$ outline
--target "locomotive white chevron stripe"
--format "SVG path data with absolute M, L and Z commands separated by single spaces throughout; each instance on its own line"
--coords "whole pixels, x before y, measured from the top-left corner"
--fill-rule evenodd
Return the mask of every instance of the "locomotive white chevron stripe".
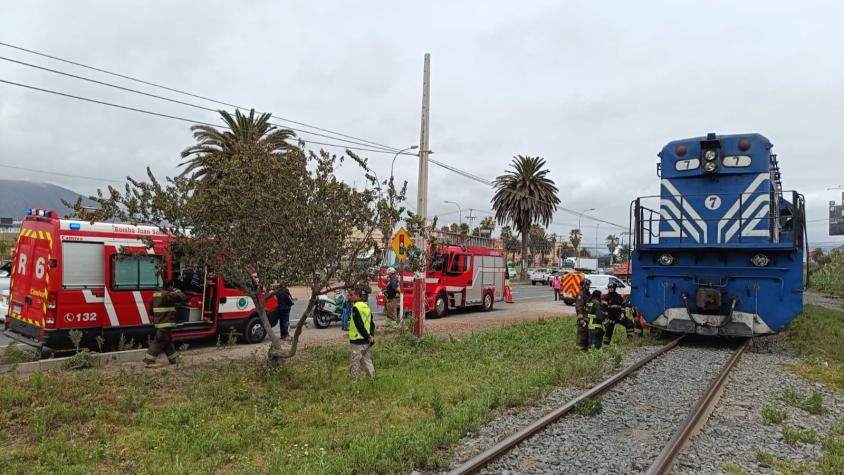
M 743 229 L 741 233 L 742 236 L 757 237 L 765 237 L 769 235 L 769 231 L 767 228 L 763 229 L 755 229 L 761 223 L 762 219 L 766 217 L 770 211 L 770 206 L 765 204 L 759 211 L 754 218 Z
M 674 231 L 667 233 L 661 233 L 661 236 L 666 237 L 681 237 L 682 233 L 677 223 L 678 219 L 682 224 L 683 228 L 686 230 L 686 234 L 697 242 L 701 242 L 701 239 L 699 230 L 693 227 L 688 219 L 682 219 L 683 216 L 678 207 L 672 202 L 663 198 L 661 201 L 661 216 L 665 217 L 667 223 Z
M 665 187 L 675 202 L 662 199 L 666 204 L 670 204 L 674 209 L 668 208 L 672 210 L 678 218 L 683 217 L 682 221 L 683 225 L 687 230 L 694 229 L 694 233 L 689 233 L 691 237 L 695 239 L 698 243 L 707 243 L 708 227 L 706 223 L 701 217 L 690 203 L 686 200 L 680 200 L 682 203 L 677 203 L 678 198 L 682 198 L 682 194 L 677 189 L 668 179 L 661 179 L 662 186 Z M 677 204 L 681 204 L 683 210 L 688 216 L 687 218 L 681 214 Z M 698 231 L 690 226 L 692 222 L 701 230 Z
M 751 218 L 758 208 L 762 207 L 765 212 L 769 211 L 769 197 L 767 195 L 760 195 L 749 204 L 741 214 L 741 219 L 737 219 L 725 234 L 723 242 L 729 242 L 740 229 L 749 230 L 753 230 L 755 226 L 759 223 L 759 219 L 751 219 Z M 743 231 L 741 236 L 748 236 Z
M 738 230 L 739 220 L 729 229 L 726 236 L 722 241 L 722 233 L 724 228 L 746 202 L 746 198 L 753 195 L 762 183 L 769 179 L 769 174 L 765 173 L 761 173 L 753 180 L 745 191 L 740 195 L 741 199 L 736 200 L 735 202 L 728 210 L 719 222 L 717 232 L 717 238 L 718 242 L 728 242 Z M 762 195 L 752 202 L 749 208 L 759 206 L 759 198 L 763 198 L 763 201 L 768 201 L 767 195 Z M 753 210 L 742 214 L 743 220 L 750 216 Z

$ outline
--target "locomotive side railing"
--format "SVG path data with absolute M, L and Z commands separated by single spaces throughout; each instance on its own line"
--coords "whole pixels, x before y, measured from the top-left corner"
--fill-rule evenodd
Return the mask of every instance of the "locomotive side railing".
M 680 245 L 701 245 L 717 247 L 760 242 L 760 238 L 766 237 L 767 242 L 773 244 L 790 243 L 798 249 L 804 245 L 805 224 L 804 197 L 795 191 L 771 191 L 744 193 L 717 193 L 674 195 L 657 195 L 640 197 L 631 202 L 630 217 L 631 232 L 635 247 L 663 244 Z M 692 206 L 688 206 L 690 201 L 701 203 L 709 199 L 717 210 L 721 202 L 737 203 L 726 214 L 715 217 L 701 217 L 697 214 Z M 745 234 L 745 231 L 760 231 L 767 228 L 767 236 Z M 710 229 L 717 229 L 716 242 L 710 242 L 708 238 Z M 721 240 L 721 232 L 735 228 L 728 236 Z M 756 209 L 762 210 L 764 205 L 768 206 L 768 212 L 760 216 Z M 669 211 L 665 202 L 666 198 L 673 199 L 674 203 L 667 203 L 673 211 Z M 764 219 L 768 225 L 760 230 L 754 226 L 763 226 Z M 790 202 L 780 196 L 789 196 Z M 669 222 L 668 226 L 663 225 L 664 220 Z M 744 229 L 747 224 L 753 229 Z M 767 197 L 767 203 L 760 198 Z M 654 201 L 656 206 L 650 205 Z

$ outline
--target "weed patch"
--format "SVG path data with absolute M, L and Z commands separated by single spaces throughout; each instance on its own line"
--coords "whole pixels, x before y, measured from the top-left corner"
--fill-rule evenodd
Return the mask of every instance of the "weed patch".
M 801 429 L 788 426 L 783 426 L 782 433 L 785 442 L 792 446 L 799 442 L 809 444 L 813 444 L 817 443 L 817 432 L 813 429 Z
M 787 417 L 787 413 L 780 409 L 774 407 L 770 405 L 764 405 L 762 408 L 762 420 L 765 425 L 769 425 L 778 424 L 784 421 Z
M 17 345 L 19 344 L 13 342 L 6 346 L 0 354 L 0 364 L 18 364 L 26 362 L 36 361 L 39 359 L 39 355 L 34 352 L 22 349 Z
M 780 393 L 776 395 L 777 399 L 793 407 L 799 408 L 816 415 L 823 414 L 829 411 L 823 406 L 823 397 L 818 391 L 814 390 L 810 394 L 805 394 L 792 387 L 788 387 Z
M 576 403 L 573 409 L 574 412 L 585 416 L 593 416 L 597 415 L 601 413 L 603 409 L 602 402 L 602 398 L 599 397 L 591 399 L 584 399 Z

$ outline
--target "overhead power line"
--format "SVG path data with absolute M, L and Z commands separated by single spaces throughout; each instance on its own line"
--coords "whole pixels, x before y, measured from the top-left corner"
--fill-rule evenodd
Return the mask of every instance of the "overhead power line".
M 137 108 L 114 103 L 85 97 L 48 89 L 7 80 L 0 78 L 0 83 L 3 83 L 19 87 L 69 98 L 111 107 L 145 114 L 185 122 L 229 129 L 223 125 L 218 125 L 203 121 Z M 366 151 L 377 153 L 393 154 L 395 152 L 384 150 L 358 147 L 332 143 L 318 142 L 302 139 L 303 142 L 317 144 L 332 147 L 355 150 Z
M 182 90 L 108 70 L 88 65 L 56 56 L 4 42 L 0 42 L 0 46 L 3 46 L 76 66 L 142 84 L 199 99 L 240 110 L 251 110 L 251 108 L 236 105 L 230 102 L 220 100 Z M 394 153 L 399 149 L 397 148 L 338 132 L 325 128 L 271 114 L 276 119 L 334 135 L 366 143 L 373 146 L 390 150 Z
M 209 112 L 218 113 L 217 109 L 189 102 L 182 101 L 168 97 L 158 95 L 135 89 L 125 87 L 87 77 L 77 75 L 5 57 L 0 56 L 1 60 L 68 77 L 92 83 L 161 100 L 182 105 Z M 271 124 L 301 133 L 340 141 L 371 148 L 372 146 L 364 142 L 345 139 L 336 136 L 328 135 L 270 122 Z
M 113 179 L 80 175 L 71 174 L 24 167 L 17 166 L 0 163 L 0 167 L 25 171 L 72 178 L 92 180 L 102 182 L 125 183 L 122 181 Z

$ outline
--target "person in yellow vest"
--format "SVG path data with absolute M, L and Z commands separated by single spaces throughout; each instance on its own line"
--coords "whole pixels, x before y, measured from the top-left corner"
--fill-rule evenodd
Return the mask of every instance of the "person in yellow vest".
M 176 364 L 179 360 L 180 356 L 175 349 L 172 338 L 172 329 L 176 327 L 176 305 L 186 301 L 186 296 L 179 290 L 174 288 L 173 281 L 168 279 L 163 282 L 162 289 L 154 293 L 150 306 L 156 332 L 147 352 L 144 357 L 144 362 L 148 368 L 156 368 L 161 366 L 155 362 L 160 354 L 165 353 L 170 364 Z
M 350 376 L 353 381 L 357 381 L 361 364 L 363 366 L 369 378 L 374 378 L 375 370 L 370 354 L 370 349 L 375 343 L 375 325 L 370 308 L 366 302 L 362 300 L 358 289 L 351 289 L 347 295 L 352 305 L 352 313 L 349 328 L 350 356 Z
M 591 295 L 591 306 L 588 311 L 587 321 L 588 323 L 588 334 L 589 348 L 600 349 L 602 346 L 602 342 L 604 334 L 604 325 L 605 315 L 604 304 L 602 301 L 602 293 L 598 290 L 594 290 Z

